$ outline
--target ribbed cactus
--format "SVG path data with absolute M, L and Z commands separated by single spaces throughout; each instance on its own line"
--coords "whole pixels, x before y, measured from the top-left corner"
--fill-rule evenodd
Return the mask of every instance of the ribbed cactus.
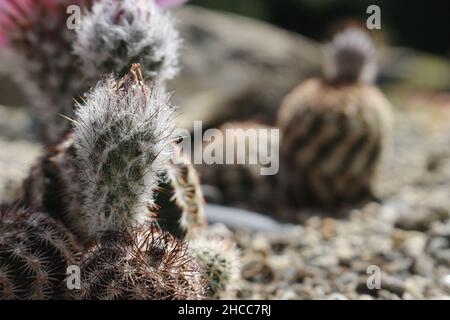
M 203 299 L 205 295 L 205 282 L 202 268 L 189 256 L 186 245 L 167 233 L 162 233 L 152 226 L 153 230 L 143 228 L 126 231 L 105 233 L 101 241 L 84 255 L 81 266 L 82 274 L 81 284 L 82 288 L 78 298 L 84 299 L 131 300 L 161 300 L 184 299 Z
M 188 159 L 180 154 L 178 148 L 176 147 L 177 152 L 175 152 L 172 159 L 166 164 L 164 173 L 163 182 L 159 185 L 155 202 L 157 218 L 158 222 L 162 229 L 166 230 L 180 238 L 185 238 L 189 239 L 199 231 L 203 229 L 207 226 L 206 216 L 204 212 L 204 201 L 198 176 L 193 166 Z
M 75 121 L 75 132 L 66 136 L 62 142 L 48 150 L 46 154 L 32 170 L 24 186 L 26 203 L 30 206 L 43 208 L 55 218 L 63 222 L 85 242 L 99 237 L 101 231 L 131 226 L 136 223 L 148 222 L 155 219 L 159 221 L 162 228 L 182 238 L 186 235 L 206 226 L 206 218 L 203 211 L 203 199 L 196 172 L 187 159 L 172 151 L 175 146 L 173 132 L 173 108 L 168 105 L 168 97 L 155 87 L 150 88 L 142 82 L 139 66 L 134 66 L 129 75 L 117 82 L 109 78 L 94 89 L 88 96 L 84 105 L 79 107 Z
M 0 300 L 7 299 L 60 299 L 65 297 L 66 288 L 65 284 L 66 270 L 68 266 L 77 263 L 77 255 L 80 249 L 74 238 L 67 229 L 44 213 L 25 209 L 18 204 L 0 206 Z
M 208 202 L 218 203 L 231 206 L 254 210 L 265 213 L 272 213 L 276 210 L 277 197 L 279 186 L 278 175 L 261 175 L 261 169 L 270 166 L 270 164 L 263 164 L 260 160 L 267 154 L 263 154 L 263 150 L 259 148 L 260 143 L 267 146 L 266 151 L 270 151 L 275 156 L 278 152 L 279 140 L 273 141 L 267 137 L 257 134 L 255 140 L 248 130 L 252 130 L 257 133 L 259 129 L 269 130 L 273 128 L 249 121 L 247 122 L 232 122 L 223 124 L 219 129 L 225 140 L 215 139 L 211 142 L 205 142 L 203 148 L 216 148 L 223 151 L 224 159 L 230 150 L 226 150 L 227 140 L 227 130 L 233 130 L 230 136 L 237 145 L 238 138 L 245 138 L 245 154 L 247 158 L 244 164 L 237 164 L 237 151 L 234 152 L 233 165 L 216 164 L 214 165 L 206 164 L 196 165 L 196 169 L 198 170 L 204 190 L 205 197 Z M 250 158 L 258 159 L 256 164 L 250 164 Z M 252 141 L 248 140 L 252 137 Z
M 82 201 L 81 192 L 80 174 L 75 162 L 75 151 L 73 135 L 72 133 L 65 136 L 61 142 L 52 147 L 49 147 L 42 158 L 33 166 L 27 179 L 25 179 L 23 189 L 23 202 L 29 207 L 36 208 L 41 208 L 56 220 L 60 221 L 76 235 L 81 242 L 86 243 L 90 241 L 87 222 L 83 219 L 81 201 Z
M 12 76 L 20 85 L 26 95 L 33 110 L 40 119 L 44 127 L 44 137 L 48 143 L 54 143 L 65 132 L 70 128 L 70 123 L 61 117 L 60 114 L 68 116 L 72 114 L 73 99 L 78 97 L 86 88 L 82 75 L 76 65 L 76 58 L 71 52 L 71 44 L 75 37 L 75 33 L 67 28 L 66 23 L 69 16 L 66 11 L 69 5 L 75 4 L 83 8 L 89 6 L 92 0 L 48 0 L 44 1 L 24 0 L 2 0 L 0 4 L 0 28 L 6 43 L 3 49 L 7 49 L 18 66 L 12 69 Z
M 382 155 L 385 150 L 390 123 L 390 104 L 379 90 L 370 83 L 375 74 L 375 49 L 368 35 L 362 31 L 351 28 L 337 34 L 326 52 L 324 79 L 311 79 L 304 82 L 286 97 L 279 112 L 278 125 L 282 131 L 281 157 L 284 176 L 284 188 L 285 202 L 293 207 L 308 206 L 331 206 L 349 203 L 349 204 L 372 198 L 374 194 L 375 180 Z
M 124 1 L 120 0 L 97 0 L 90 13 L 83 17 L 83 22 L 77 33 L 77 38 L 74 44 L 74 52 L 79 56 L 83 66 L 83 72 L 89 78 L 96 80 L 103 74 L 112 73 L 119 77 L 125 75 L 133 63 L 140 63 L 145 80 L 158 80 L 162 81 L 173 78 L 178 73 L 178 49 L 180 42 L 178 34 L 174 27 L 174 23 L 170 13 L 161 11 L 155 4 L 153 0 Z
M 230 240 L 221 238 L 206 232 L 197 235 L 196 239 L 189 243 L 189 250 L 194 260 L 198 262 L 204 271 L 208 290 L 208 296 L 215 299 L 232 297 L 238 286 L 237 282 L 240 276 L 240 261 L 239 252 L 236 247 L 234 242 Z
M 98 84 L 87 96 L 84 104 L 79 106 L 76 111 L 74 135 L 76 154 L 76 162 L 82 183 L 83 214 L 92 235 L 105 231 L 129 227 L 136 223 L 143 223 L 150 220 L 150 210 L 154 205 L 154 191 L 160 181 L 159 178 L 164 171 L 164 164 L 171 159 L 174 124 L 173 117 L 173 109 L 166 94 L 156 86 L 150 88 L 143 82 L 140 65 L 133 65 L 129 73 L 119 81 L 108 78 Z

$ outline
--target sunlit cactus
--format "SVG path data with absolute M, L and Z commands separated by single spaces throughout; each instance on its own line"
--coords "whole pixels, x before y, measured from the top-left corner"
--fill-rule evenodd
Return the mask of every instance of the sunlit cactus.
M 360 30 L 351 28 L 338 33 L 326 50 L 324 79 L 311 79 L 304 82 L 285 98 L 279 111 L 278 124 L 282 132 L 281 152 L 283 173 L 285 202 L 290 206 L 296 208 L 303 206 L 332 206 L 355 203 L 376 198 L 376 183 L 377 172 L 388 141 L 390 128 L 390 105 L 382 93 L 371 82 L 375 75 L 375 49 L 369 36 Z
M 109 78 L 98 85 L 88 96 L 84 105 L 80 106 L 75 119 L 75 132 L 66 136 L 62 142 L 49 149 L 46 154 L 32 170 L 24 185 L 26 203 L 31 206 L 44 208 L 55 218 L 60 220 L 85 242 L 99 237 L 102 231 L 131 227 L 135 224 L 157 220 L 163 229 L 171 232 L 181 238 L 206 226 L 206 218 L 203 211 L 203 199 L 196 172 L 188 160 L 172 150 L 176 147 L 173 132 L 173 107 L 169 105 L 168 97 L 158 90 L 157 86 L 150 88 L 142 82 L 138 66 L 134 66 L 129 75 L 117 82 Z
M 81 265 L 82 277 L 81 281 L 82 287 L 77 299 L 133 300 L 162 300 L 185 299 L 205 299 L 205 281 L 202 269 L 188 253 L 186 244 L 180 242 L 173 236 L 155 229 L 140 228 L 129 231 L 111 232 L 105 233 L 101 241 L 85 254 Z
M 208 232 L 198 234 L 195 240 L 190 241 L 189 250 L 194 259 L 200 264 L 204 271 L 208 290 L 208 296 L 215 299 L 222 298 L 229 298 L 233 296 L 234 292 L 237 288 L 237 282 L 240 277 L 240 269 L 241 269 L 239 252 L 236 247 L 235 243 L 228 239 L 223 239 Z
M 22 207 L 18 204 L 0 206 L 0 300 L 9 299 L 61 299 L 66 297 L 66 284 L 64 280 L 66 276 L 66 270 L 68 266 L 77 263 L 77 255 L 80 249 L 76 241 L 69 231 L 61 224 L 44 213 L 29 210 Z
M 149 210 L 154 206 L 155 190 L 164 171 L 164 164 L 171 160 L 174 124 L 173 117 L 173 108 L 169 103 L 169 97 L 156 86 L 150 87 L 143 83 L 140 65 L 133 65 L 129 73 L 119 81 L 108 78 L 98 84 L 87 96 L 83 105 L 79 105 L 76 111 L 74 135 L 76 154 L 76 162 L 82 183 L 83 213 L 92 235 L 104 231 L 130 227 L 136 223 L 144 223 L 150 220 Z
M 8 52 L 16 67 L 11 69 L 11 75 L 17 82 L 26 95 L 32 109 L 43 124 L 45 142 L 54 143 L 65 132 L 70 128 L 70 123 L 59 115 L 71 116 L 72 112 L 73 99 L 78 97 L 85 89 L 82 75 L 76 65 L 76 58 L 71 51 L 72 43 L 75 37 L 75 33 L 67 27 L 67 8 L 71 5 L 78 5 L 81 9 L 89 6 L 92 0 L 2 0 L 0 4 L 0 33 L 4 41 L 3 50 Z
M 118 77 L 125 75 L 133 63 L 137 63 L 141 65 L 143 75 L 146 80 L 161 81 L 173 78 L 178 73 L 178 49 L 180 42 L 178 34 L 174 27 L 174 22 L 169 12 L 161 11 L 153 0 L 120 1 L 116 0 L 97 0 L 93 6 L 91 12 L 83 17 L 83 22 L 77 33 L 77 38 L 74 44 L 74 52 L 79 56 L 83 66 L 83 72 L 89 78 L 98 79 L 102 74 L 113 73 Z

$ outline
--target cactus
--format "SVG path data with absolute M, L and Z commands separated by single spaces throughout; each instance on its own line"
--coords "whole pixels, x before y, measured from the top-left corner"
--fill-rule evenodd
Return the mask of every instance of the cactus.
M 285 98 L 279 111 L 278 124 L 282 132 L 281 154 L 283 171 L 283 192 L 286 202 L 291 209 L 306 206 L 333 206 L 347 204 L 353 204 L 376 197 L 376 183 L 377 172 L 389 138 L 390 116 L 390 105 L 384 96 L 370 81 L 374 78 L 375 65 L 375 49 L 368 35 L 356 29 L 348 29 L 337 35 L 327 50 L 325 64 L 325 77 L 321 79 L 310 79 L 304 82 Z
M 112 231 L 105 233 L 102 239 L 85 253 L 81 266 L 83 276 L 81 281 L 82 285 L 78 298 L 82 299 L 133 300 L 203 299 L 205 295 L 205 283 L 202 270 L 198 264 L 188 255 L 187 246 L 168 233 L 161 232 L 152 225 L 150 229 L 139 228 L 128 231 Z
M 0 206 L 0 300 L 7 299 L 60 299 L 65 297 L 65 283 L 66 267 L 77 262 L 77 255 L 80 249 L 74 238 L 68 230 L 55 220 L 43 213 L 26 209 L 19 204 Z
M 75 4 L 81 7 L 88 7 L 92 0 L 48 0 L 44 1 L 24 0 L 5 0 L 0 3 L 0 27 L 5 42 L 4 47 L 15 61 L 18 67 L 12 68 L 12 76 L 20 85 L 28 99 L 33 111 L 44 126 L 44 139 L 50 144 L 55 143 L 61 135 L 70 128 L 70 123 L 62 118 L 59 114 L 71 116 L 73 107 L 73 99 L 79 96 L 85 89 L 82 76 L 76 65 L 76 58 L 71 52 L 71 46 L 76 34 L 65 26 L 68 15 L 66 11 L 68 6 Z
M 168 99 L 156 86 L 151 89 L 143 83 L 138 66 L 134 66 L 128 75 L 118 83 L 110 78 L 99 84 L 88 96 L 84 105 L 79 107 L 75 121 L 75 131 L 67 136 L 61 143 L 51 148 L 32 170 L 24 186 L 26 203 L 30 206 L 43 208 L 55 218 L 61 221 L 85 242 L 99 237 L 102 231 L 121 228 L 154 220 L 150 212 L 156 213 L 163 229 L 167 230 L 182 238 L 187 233 L 191 233 L 206 226 L 206 218 L 203 212 L 203 199 L 195 171 L 190 163 L 172 150 L 175 146 L 173 134 L 172 107 L 168 105 Z
M 63 223 L 83 244 L 87 244 L 90 240 L 88 229 L 86 222 L 84 221 L 80 204 L 82 200 L 81 193 L 80 174 L 75 162 L 75 153 L 73 133 L 65 136 L 62 141 L 54 146 L 48 148 L 44 155 L 32 168 L 23 185 L 23 201 L 28 207 L 37 208 L 41 208 L 53 218 Z
M 228 298 L 232 296 L 237 288 L 237 282 L 240 276 L 240 260 L 239 253 L 235 246 L 235 243 L 227 239 L 223 239 L 208 232 L 204 232 L 197 235 L 197 237 L 189 243 L 189 249 L 190 253 L 203 269 L 205 274 L 208 292 L 208 296 L 215 299 L 222 298 Z
M 155 202 L 157 209 L 156 211 L 158 222 L 161 228 L 182 239 L 190 239 L 197 232 L 205 228 L 207 224 L 206 217 L 204 211 L 204 200 L 197 174 L 193 166 L 187 158 L 179 154 L 179 150 L 176 148 L 177 152 L 175 152 L 173 157 L 166 166 L 162 183 L 159 186 Z
M 99 0 L 93 6 L 91 11 L 84 17 L 81 27 L 77 32 L 77 38 L 74 44 L 74 52 L 79 56 L 83 66 L 83 71 L 88 78 L 98 79 L 102 74 L 113 73 L 119 77 L 125 75 L 133 63 L 139 63 L 142 68 L 143 75 L 146 80 L 163 81 L 173 78 L 178 73 L 178 49 L 180 41 L 170 13 L 161 11 L 152 0 L 123 1 L 119 0 Z
M 261 169 L 266 166 L 260 162 L 261 156 L 259 146 L 260 140 L 255 140 L 249 141 L 250 134 L 246 136 L 245 142 L 246 154 L 249 159 L 254 156 L 258 160 L 258 164 L 250 164 L 248 160 L 245 164 L 237 164 L 236 151 L 234 155 L 234 165 L 223 165 L 219 164 L 213 165 L 206 164 L 196 165 L 198 171 L 205 190 L 206 201 L 230 206 L 243 208 L 269 214 L 273 213 L 276 208 L 276 196 L 279 185 L 278 175 L 261 175 Z M 228 150 L 226 150 L 227 140 L 227 130 L 234 130 L 232 137 L 236 142 L 238 137 L 242 137 L 250 129 L 254 130 L 265 129 L 273 129 L 255 122 L 247 121 L 249 122 L 234 122 L 226 123 L 219 127 L 220 131 L 225 140 L 215 139 L 211 142 L 204 143 L 204 150 L 208 147 L 213 147 L 223 151 L 224 159 Z M 267 139 L 263 144 L 267 144 L 267 150 L 271 150 L 271 154 L 277 154 L 279 141 L 272 141 L 272 139 Z M 261 134 L 257 139 L 264 139 Z
M 163 91 L 156 86 L 151 88 L 144 84 L 139 65 L 133 65 L 129 73 L 118 82 L 110 77 L 99 83 L 88 95 L 84 104 L 77 106 L 74 133 L 77 166 L 82 184 L 83 214 L 92 236 L 104 231 L 118 229 L 151 220 L 149 213 L 154 204 L 155 189 L 159 182 L 159 178 L 164 171 L 164 164 L 168 162 L 172 156 L 173 122 L 174 111 Z

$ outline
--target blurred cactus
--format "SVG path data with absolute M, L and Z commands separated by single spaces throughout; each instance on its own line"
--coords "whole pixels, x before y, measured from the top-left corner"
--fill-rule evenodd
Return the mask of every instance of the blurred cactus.
M 125 231 L 107 232 L 99 243 L 91 248 L 84 256 L 81 266 L 83 271 L 82 288 L 78 298 L 84 299 L 131 300 L 161 300 L 184 299 L 203 299 L 205 295 L 205 282 L 201 267 L 189 256 L 186 245 L 167 233 L 162 233 L 153 227 L 153 229 L 134 229 L 129 232 Z
M 278 125 L 282 131 L 281 157 L 284 174 L 284 194 L 288 205 L 292 207 L 309 206 L 331 206 L 368 200 L 374 197 L 377 172 L 389 136 L 390 120 L 390 105 L 382 93 L 369 82 L 374 78 L 375 66 L 375 57 L 374 48 L 368 35 L 358 29 L 348 29 L 337 35 L 327 50 L 327 57 L 325 61 L 325 79 L 308 79 L 286 97 L 279 112 Z
M 369 84 L 373 82 L 376 76 L 377 70 L 377 56 L 376 49 L 369 35 L 365 32 L 354 27 L 350 27 L 335 35 L 331 43 L 326 46 L 325 51 L 325 56 L 323 68 L 325 77 L 327 81 L 335 85 L 346 83 L 365 83 Z
M 204 229 L 207 225 L 206 216 L 204 212 L 204 200 L 197 174 L 193 166 L 187 158 L 179 154 L 178 148 L 176 148 L 177 152 L 174 153 L 173 157 L 166 166 L 162 183 L 158 187 L 159 191 L 155 201 L 157 209 L 156 211 L 159 225 L 164 229 L 182 239 L 186 238 L 189 239 L 198 231 Z
M 278 147 L 279 141 L 272 141 L 267 137 L 266 141 L 258 140 L 264 138 L 264 135 L 259 135 L 256 140 L 249 141 L 250 133 L 245 137 L 245 151 L 248 159 L 254 157 L 259 160 L 257 164 L 249 164 L 249 160 L 244 164 L 226 165 L 226 169 L 220 164 L 212 165 L 206 164 L 196 165 L 196 169 L 198 170 L 204 190 L 205 197 L 208 202 L 243 208 L 265 213 L 273 213 L 276 208 L 276 196 L 279 186 L 278 175 L 261 175 L 261 169 L 271 164 L 263 164 L 259 161 L 262 156 L 259 144 L 267 146 L 267 150 L 273 155 L 278 153 Z M 238 138 L 243 138 L 248 129 L 257 130 L 261 129 L 268 130 L 273 128 L 254 122 L 249 121 L 247 122 L 232 122 L 223 124 L 219 129 L 225 139 L 222 141 L 218 139 L 205 143 L 203 148 L 216 148 L 223 151 L 224 158 L 230 150 L 226 150 L 227 140 L 227 130 L 233 130 L 234 134 L 231 136 L 236 142 Z M 237 163 L 237 154 L 235 151 L 234 158 L 234 163 Z
M 231 297 L 237 287 L 237 282 L 240 276 L 240 260 L 239 253 L 233 241 L 227 239 L 223 239 L 208 232 L 199 234 L 198 233 L 196 238 L 189 243 L 189 250 L 191 254 L 204 270 L 208 291 L 208 296 L 215 299 L 222 298 L 227 298 Z
M 95 2 L 90 13 L 83 17 L 83 22 L 77 33 L 77 38 L 74 44 L 74 52 L 79 56 L 83 66 L 83 71 L 87 77 L 96 80 L 104 74 L 113 73 L 119 77 L 125 75 L 133 63 L 140 63 L 142 70 L 145 79 L 164 81 L 172 78 L 178 73 L 178 49 L 180 42 L 178 34 L 174 27 L 173 19 L 168 12 L 163 12 L 155 5 L 153 0 L 120 1 L 116 0 L 100 0 Z
M 75 33 L 66 27 L 67 15 L 66 11 L 69 5 L 75 4 L 84 7 L 89 6 L 92 0 L 48 0 L 44 1 L 22 0 L 2 0 L 0 4 L 0 27 L 2 35 L 6 43 L 2 49 L 7 51 L 18 67 L 12 68 L 12 76 L 20 85 L 26 95 L 33 110 L 44 126 L 44 137 L 48 143 L 54 143 L 70 126 L 69 122 L 63 119 L 60 114 L 68 116 L 72 114 L 73 99 L 85 90 L 82 76 L 76 66 L 76 58 L 71 52 L 71 44 L 75 37 Z
M 164 164 L 171 159 L 174 124 L 173 117 L 174 111 L 163 91 L 156 86 L 151 88 L 144 84 L 139 65 L 133 65 L 129 73 L 118 82 L 109 77 L 101 82 L 87 95 L 85 103 L 77 107 L 74 134 L 77 165 L 82 182 L 83 214 L 90 229 L 90 234 L 94 235 L 101 231 L 114 230 L 150 220 L 149 209 L 154 206 L 155 189 L 159 182 L 159 178 L 164 171 Z
M 65 280 L 67 266 L 77 263 L 77 254 L 80 249 L 71 233 L 63 226 L 45 214 L 25 209 L 18 204 L 0 206 L 0 300 L 7 299 L 60 299 L 65 297 Z

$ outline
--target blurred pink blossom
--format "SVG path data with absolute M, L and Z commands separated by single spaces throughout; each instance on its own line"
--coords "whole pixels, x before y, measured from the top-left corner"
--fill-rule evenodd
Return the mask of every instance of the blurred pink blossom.
M 88 6 L 93 0 L 0 0 L 0 47 L 9 41 L 10 31 L 25 30 L 33 27 L 33 24 L 40 23 L 44 20 L 47 21 L 50 16 L 56 16 L 57 19 L 66 19 L 66 9 L 69 4 L 77 4 L 84 7 Z
M 168 8 L 175 7 L 181 5 L 189 0 L 155 0 L 156 4 L 161 7 L 164 8 Z

